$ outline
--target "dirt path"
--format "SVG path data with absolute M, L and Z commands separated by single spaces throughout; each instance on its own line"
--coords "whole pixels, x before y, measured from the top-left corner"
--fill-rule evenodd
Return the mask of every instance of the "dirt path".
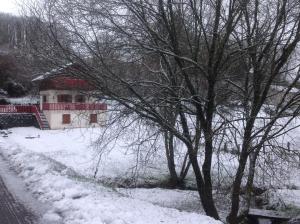
M 7 188 L 1 176 L 0 177 L 0 223 L 3 224 L 31 224 L 35 223 L 36 219 L 36 217 L 29 211 L 19 202 L 14 198 Z

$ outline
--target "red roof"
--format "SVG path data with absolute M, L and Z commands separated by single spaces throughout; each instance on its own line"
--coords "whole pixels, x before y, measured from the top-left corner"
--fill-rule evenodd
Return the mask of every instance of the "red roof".
M 72 63 L 65 65 L 39 76 L 32 80 L 33 82 L 37 82 L 40 86 L 40 90 L 47 90 L 51 89 L 60 90 L 94 90 L 95 88 L 85 80 L 76 77 L 76 73 L 80 73 L 83 69 L 80 65 Z
M 50 78 L 42 81 L 40 84 L 40 90 L 47 90 L 51 89 L 60 90 L 85 90 L 85 91 L 89 90 L 93 90 L 94 88 L 93 86 L 89 84 L 86 80 L 64 76 L 58 76 L 56 77 Z

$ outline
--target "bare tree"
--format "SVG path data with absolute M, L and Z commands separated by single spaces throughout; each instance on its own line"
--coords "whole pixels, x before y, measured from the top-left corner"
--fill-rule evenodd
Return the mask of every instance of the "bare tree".
M 248 196 L 252 190 L 256 161 L 265 143 L 279 136 L 287 131 L 287 126 L 299 113 L 299 96 L 297 92 L 291 96 L 291 89 L 295 86 L 299 79 L 298 63 L 291 68 L 286 66 L 289 60 L 295 60 L 292 56 L 300 39 L 300 24 L 299 15 L 295 12 L 299 10 L 297 3 L 292 1 L 281 1 L 276 3 L 276 7 L 272 8 L 268 6 L 271 2 L 267 1 L 263 3 L 257 1 L 250 4 L 246 4 L 242 6 L 242 18 L 240 21 L 240 29 L 236 34 L 240 47 L 246 54 L 245 67 L 247 68 L 245 82 L 240 86 L 235 87 L 240 89 L 240 95 L 243 96 L 243 113 L 245 121 L 242 139 L 243 139 L 239 161 L 239 166 L 236 173 L 233 185 L 232 202 L 231 212 L 227 219 L 231 223 L 237 223 L 236 219 L 239 209 L 239 196 L 243 174 L 250 155 L 249 175 L 247 180 Z M 288 80 L 290 75 L 294 76 L 291 80 L 280 93 L 272 88 L 278 86 L 278 80 Z M 272 114 L 269 118 L 264 115 L 261 119 L 262 109 L 270 103 L 272 106 Z M 282 123 L 282 118 L 286 116 L 288 117 L 286 121 Z M 288 116 L 285 114 L 290 110 Z
M 61 48 L 61 58 L 56 58 L 46 52 L 43 56 L 56 63 L 66 61 L 80 64 L 82 68 L 76 74 L 89 80 L 97 89 L 100 95 L 104 95 L 118 102 L 144 119 L 149 120 L 165 133 L 166 140 L 171 143 L 174 136 L 184 144 L 194 173 L 201 202 L 207 215 L 220 219 L 213 195 L 213 184 L 212 169 L 215 146 L 219 141 L 219 136 L 234 130 L 239 153 L 238 163 L 231 189 L 231 207 L 227 220 L 230 224 L 238 223 L 244 217 L 244 213 L 239 214 L 241 189 L 247 166 L 249 160 L 249 173 L 247 183 L 248 192 L 251 192 L 256 166 L 256 162 L 265 143 L 287 132 L 291 122 L 299 113 L 298 94 L 290 95 L 292 88 L 298 84 L 299 74 L 294 72 L 298 65 L 288 66 L 288 62 L 293 60 L 300 38 L 300 25 L 299 6 L 296 1 L 290 0 L 276 1 L 255 2 L 232 0 L 227 1 L 165 0 L 154 0 L 74 1 L 62 0 L 53 2 L 46 0 L 43 5 L 42 12 L 37 8 L 31 8 L 32 12 L 49 24 L 47 28 L 48 36 L 52 43 Z M 68 34 L 70 47 L 66 49 L 57 36 L 57 26 L 63 27 Z M 274 85 L 278 85 L 278 80 L 286 80 L 287 75 L 291 81 L 280 94 L 272 89 Z M 267 117 L 263 113 L 267 103 L 272 109 L 272 116 Z M 226 102 L 232 102 L 234 106 L 230 108 L 226 107 Z

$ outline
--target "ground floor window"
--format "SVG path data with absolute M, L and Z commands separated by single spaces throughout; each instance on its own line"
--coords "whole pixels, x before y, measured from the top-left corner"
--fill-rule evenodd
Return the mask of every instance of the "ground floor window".
M 90 123 L 97 123 L 97 114 L 90 114 Z
M 70 114 L 63 114 L 62 117 L 62 123 L 65 124 L 70 124 L 71 123 L 71 119 Z

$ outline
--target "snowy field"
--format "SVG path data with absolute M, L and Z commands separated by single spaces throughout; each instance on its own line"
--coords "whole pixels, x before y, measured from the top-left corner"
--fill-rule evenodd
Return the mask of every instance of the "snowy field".
M 154 189 L 125 189 L 109 187 L 102 183 L 100 179 L 115 179 L 121 177 L 132 177 L 135 173 L 137 156 L 126 149 L 126 140 L 113 143 L 114 150 L 99 154 L 99 149 L 93 147 L 93 143 L 99 135 L 99 129 L 83 129 L 42 131 L 34 128 L 13 128 L 7 138 L 0 137 L 0 153 L 16 171 L 24 181 L 26 186 L 39 201 L 49 204 L 51 208 L 43 215 L 41 223 L 92 224 L 125 224 L 186 223 L 212 223 L 220 223 L 208 217 L 195 212 L 201 207 L 196 192 L 189 191 Z M 157 155 L 153 163 L 139 169 L 139 176 L 163 178 L 168 174 L 163 159 Z M 98 162 L 99 168 L 96 179 L 93 178 Z M 101 159 L 99 164 L 100 154 Z
M 219 223 L 203 215 L 197 192 L 193 191 L 172 190 L 157 188 L 148 189 L 144 188 L 120 188 L 120 183 L 135 179 L 137 183 L 157 182 L 166 180 L 168 173 L 163 151 L 157 150 L 149 154 L 148 149 L 141 147 L 137 148 L 128 147 L 133 140 L 131 131 L 115 140 L 109 141 L 104 151 L 95 143 L 104 130 L 100 128 L 88 129 L 54 130 L 41 130 L 34 128 L 13 128 L 7 138 L 0 137 L 0 153 L 16 171 L 24 181 L 27 187 L 39 201 L 49 204 L 51 208 L 43 215 L 41 223 L 99 224 L 152 223 Z M 280 189 L 271 192 L 271 204 L 277 206 L 300 207 L 300 178 L 299 168 L 290 172 L 290 176 L 280 183 Z M 229 171 L 235 166 L 236 156 L 222 155 L 225 168 Z M 293 144 L 299 145 L 299 129 L 292 132 L 288 140 L 293 139 Z M 158 142 L 158 148 L 164 149 Z M 192 179 L 192 173 L 187 178 Z M 214 167 L 213 172 L 218 168 Z

